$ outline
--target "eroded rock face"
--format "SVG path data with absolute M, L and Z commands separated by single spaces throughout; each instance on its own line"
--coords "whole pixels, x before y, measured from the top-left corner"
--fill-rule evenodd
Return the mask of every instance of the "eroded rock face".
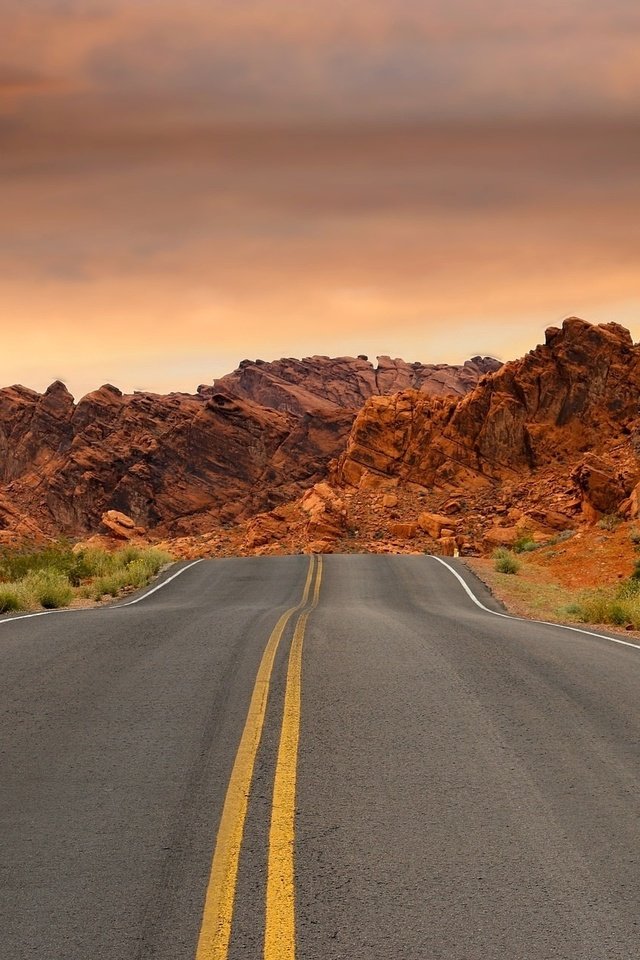
M 616 324 L 594 326 L 572 317 L 560 329 L 548 329 L 545 344 L 481 380 L 477 388 L 455 403 L 410 390 L 391 397 L 373 397 L 358 415 L 336 475 L 340 482 L 353 486 L 360 485 L 366 475 L 393 477 L 431 489 L 452 490 L 461 495 L 534 474 L 537 469 L 556 465 L 567 477 L 576 466 L 573 480 L 579 494 L 598 512 L 614 511 L 640 478 L 640 466 L 636 457 L 640 423 L 640 347 L 634 346 L 628 331 Z M 612 466 L 611 449 L 618 443 L 617 452 Z M 578 467 L 587 451 L 592 458 Z
M 77 406 L 61 384 L 41 395 L 20 387 L 0 390 L 0 493 L 14 508 L 33 519 L 44 532 L 77 535 L 98 529 L 105 511 L 118 511 L 133 519 L 134 525 L 174 533 L 193 533 L 296 496 L 306 485 L 323 476 L 328 462 L 348 432 L 353 414 L 295 417 L 245 401 L 213 396 L 135 394 L 127 397 L 108 385 L 83 398 Z
M 378 369 L 363 359 L 318 357 L 303 361 L 285 360 L 270 364 L 244 362 L 238 371 L 193 395 L 178 393 L 162 396 L 143 392 L 127 395 L 108 383 L 76 403 L 62 382 L 54 382 L 43 395 L 18 385 L 0 390 L 0 530 L 7 541 L 17 536 L 83 535 L 105 529 L 103 517 L 114 510 L 131 518 L 133 525 L 164 537 L 202 533 L 270 509 L 296 497 L 326 476 L 329 461 L 341 453 L 358 409 L 369 395 L 405 384 L 461 393 L 498 362 L 477 358 L 461 367 L 413 365 L 382 359 Z M 125 539 L 126 526 L 110 532 Z

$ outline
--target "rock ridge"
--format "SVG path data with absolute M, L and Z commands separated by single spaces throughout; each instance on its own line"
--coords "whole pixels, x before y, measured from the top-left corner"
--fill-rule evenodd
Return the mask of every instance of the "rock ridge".
M 478 358 L 459 367 L 412 365 L 399 361 L 380 362 L 377 374 L 365 358 L 317 358 L 281 360 L 274 364 L 244 361 L 236 372 L 199 388 L 196 394 L 172 393 L 165 396 L 139 390 L 130 396 L 108 383 L 76 402 L 60 380 L 51 384 L 43 394 L 19 385 L 0 389 L 0 543 L 38 534 L 80 536 L 102 529 L 101 518 L 110 510 L 131 518 L 134 525 L 160 536 L 192 535 L 225 526 L 296 497 L 326 477 L 330 461 L 342 451 L 355 416 L 367 397 L 382 389 L 375 375 L 389 391 L 401 382 L 419 383 L 423 390 L 462 392 L 476 383 L 486 367 L 498 363 Z

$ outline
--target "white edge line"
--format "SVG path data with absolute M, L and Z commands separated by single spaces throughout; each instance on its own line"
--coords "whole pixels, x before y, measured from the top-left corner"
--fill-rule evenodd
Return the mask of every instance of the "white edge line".
M 203 558 L 200 558 L 183 567 L 171 576 L 164 580 L 136 599 L 128 601 L 124 603 L 110 605 L 102 607 L 69 608 L 43 611 L 11 617 L 0 620 L 0 626 L 9 623 L 14 623 L 23 619 L 28 619 L 45 616 L 45 615 L 88 612 L 94 610 L 111 610 L 120 609 L 130 605 L 137 604 L 165 586 L 192 567 L 201 562 Z
M 439 556 L 430 555 L 432 559 L 436 560 L 444 566 L 449 572 L 455 576 L 473 602 L 484 611 L 495 616 L 520 622 L 546 625 L 601 639 L 640 650 L 640 644 L 630 642 L 567 625 L 545 621 L 514 616 L 492 610 L 484 605 L 474 594 L 461 575 L 448 563 Z

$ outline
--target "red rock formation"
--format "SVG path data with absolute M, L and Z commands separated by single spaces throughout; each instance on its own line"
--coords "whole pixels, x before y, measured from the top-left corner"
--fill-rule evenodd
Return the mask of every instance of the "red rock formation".
M 615 324 L 594 326 L 573 317 L 565 322 L 561 331 L 553 328 L 547 331 L 547 343 L 483 379 L 475 389 L 458 402 L 438 401 L 413 391 L 370 400 L 358 416 L 340 466 L 340 478 L 349 483 L 359 482 L 365 471 L 396 476 L 428 486 L 447 483 L 464 475 L 485 484 L 510 478 L 559 461 L 574 461 L 587 451 L 607 454 L 614 439 L 629 446 L 628 439 L 640 431 L 640 347 L 634 347 L 628 331 Z
M 315 358 L 306 361 L 282 360 L 275 364 L 243 363 L 239 371 L 193 395 L 178 393 L 162 396 L 141 392 L 128 396 L 107 384 L 76 403 L 59 380 L 42 395 L 19 385 L 0 390 L 0 540 L 47 535 L 82 535 L 99 530 L 104 513 L 115 510 L 132 518 L 133 523 L 161 536 L 201 533 L 288 501 L 326 476 L 328 464 L 343 448 L 356 413 L 366 397 L 379 390 L 378 376 L 386 390 L 403 381 L 459 392 L 474 384 L 487 366 L 494 367 L 497 361 L 472 360 L 460 368 L 413 366 L 390 360 L 375 370 L 366 360 Z
M 531 508 L 525 519 L 530 529 L 545 527 L 558 529 L 581 510 L 588 521 L 621 509 L 632 510 L 630 494 L 640 479 L 640 346 L 634 346 L 628 331 L 616 324 L 594 326 L 572 317 L 561 326 L 547 331 L 545 344 L 481 380 L 478 386 L 461 400 L 452 402 L 409 391 L 390 397 L 372 397 L 359 414 L 336 472 L 337 482 L 362 489 L 372 488 L 372 478 L 397 479 L 401 485 L 420 486 L 430 493 L 438 510 L 450 509 L 452 493 L 474 503 L 481 516 L 504 513 L 517 502 Z
M 634 518 L 640 514 L 640 348 L 617 324 L 594 326 L 574 317 L 547 331 L 545 344 L 493 372 L 483 373 L 481 362 L 464 368 L 477 386 L 463 397 L 430 395 L 428 385 L 450 383 L 451 371 L 381 359 L 375 370 L 365 358 L 243 363 L 239 371 L 194 395 L 123 394 L 108 385 L 75 404 L 61 383 L 53 384 L 43 396 L 19 386 L 0 391 L 0 543 L 22 535 L 96 532 L 106 511 L 119 511 L 155 536 L 179 537 L 182 555 L 304 550 L 474 551 L 528 539 L 535 543 L 611 512 Z M 387 396 L 386 391 L 409 383 L 413 387 Z M 329 460 L 338 458 L 326 479 Z M 356 408 L 368 397 L 354 421 Z

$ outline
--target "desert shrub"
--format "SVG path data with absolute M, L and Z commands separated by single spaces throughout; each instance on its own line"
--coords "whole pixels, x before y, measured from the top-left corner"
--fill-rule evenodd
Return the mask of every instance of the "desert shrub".
M 633 528 L 630 533 L 630 540 L 632 544 L 637 547 L 640 546 L 640 528 Z
M 74 591 L 67 576 L 54 569 L 48 570 L 38 570 L 29 574 L 19 582 L 19 587 L 26 599 L 32 599 L 45 609 L 54 609 L 68 605 L 74 597 Z
M 640 576 L 634 577 L 633 575 L 628 579 L 623 581 L 617 589 L 615 594 L 617 599 L 631 600 L 640 597 Z
M 519 553 L 533 551 L 537 545 L 531 533 L 527 532 L 523 532 L 515 541 L 513 545 L 513 552 L 517 554 Z
M 92 586 L 92 594 L 94 599 L 98 600 L 107 595 L 114 597 L 118 595 L 125 585 L 125 581 L 123 576 L 122 571 L 116 571 L 96 578 Z
M 635 627 L 640 626 L 640 604 L 634 599 L 627 600 L 601 592 L 597 592 L 587 597 L 577 604 L 576 614 L 583 622 L 610 624 L 621 626 L 626 624 L 630 624 Z
M 512 552 L 505 548 L 497 548 L 494 552 L 493 556 L 494 560 L 494 566 L 496 571 L 507 574 L 517 574 L 520 568 L 521 564 Z
M 69 543 L 61 541 L 43 548 L 33 548 L 0 554 L 0 613 L 38 608 L 53 609 L 68 605 L 75 596 L 98 599 L 106 595 L 116 596 L 125 588 L 141 588 L 172 559 L 170 555 L 157 549 L 146 549 L 129 545 L 112 553 L 99 548 L 86 548 L 75 552 Z
M 12 583 L 0 584 L 0 614 L 8 613 L 18 611 L 25 609 L 19 589 Z
M 67 578 L 72 585 L 76 586 L 92 576 L 93 572 L 89 559 L 90 551 L 74 551 L 71 544 L 67 541 L 62 540 L 44 547 L 28 548 L 17 551 L 6 551 L 0 554 L 0 581 L 19 582 L 30 574 L 40 571 L 55 572 Z
M 129 547 L 108 556 L 102 566 L 104 571 L 101 576 L 97 577 L 91 588 L 91 594 L 95 599 L 99 599 L 105 595 L 116 596 L 123 590 L 127 588 L 137 589 L 146 585 L 152 577 L 156 575 L 165 564 L 171 561 L 171 556 L 163 551 L 155 549 L 144 549 Z
M 593 623 L 613 624 L 618 626 L 629 625 L 636 629 L 640 629 L 640 579 L 629 578 L 615 588 L 594 590 L 587 593 L 568 608 L 567 612 L 574 613 L 582 622 Z
M 601 529 L 612 531 L 616 529 L 620 524 L 622 522 L 620 517 L 615 514 L 606 514 L 597 522 L 597 526 Z
M 29 547 L 16 551 L 4 551 L 0 556 L 0 577 L 6 581 L 18 581 L 35 571 L 46 569 L 52 569 L 65 574 L 73 564 L 75 559 L 71 546 L 67 541 L 60 541 L 43 547 Z

